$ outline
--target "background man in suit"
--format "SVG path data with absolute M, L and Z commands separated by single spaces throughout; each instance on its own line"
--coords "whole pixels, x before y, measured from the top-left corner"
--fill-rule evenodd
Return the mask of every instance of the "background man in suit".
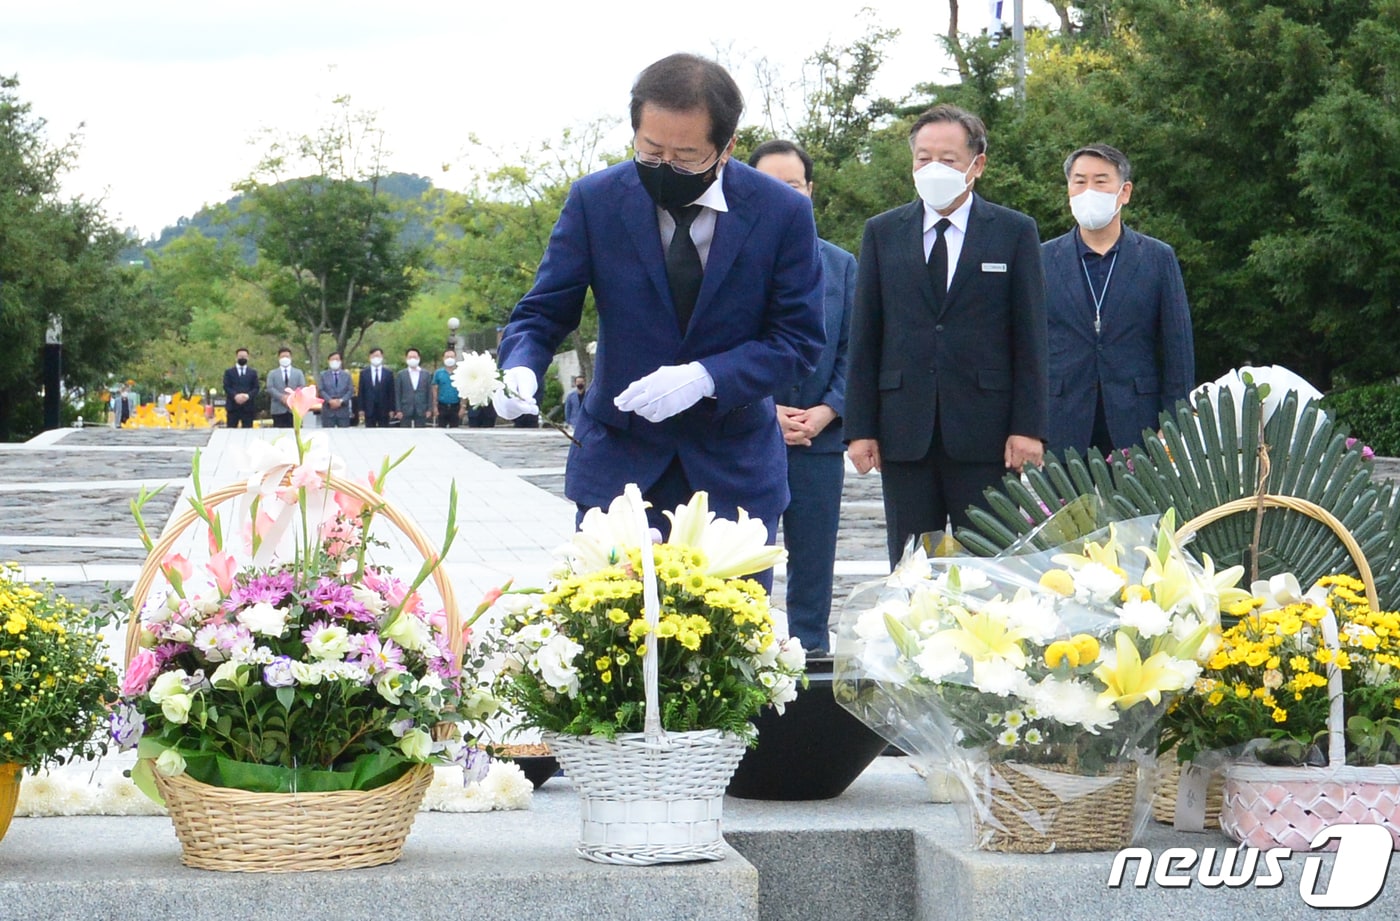
M 576 376 L 573 380 L 573 387 L 565 397 L 564 406 L 564 420 L 566 425 L 574 425 L 581 407 L 584 394 L 586 390 L 586 382 L 584 376 Z
M 267 386 L 270 397 L 273 425 L 277 428 L 291 428 L 293 424 L 291 411 L 287 404 L 287 400 L 295 390 L 307 386 L 303 371 L 292 366 L 292 353 L 290 348 L 282 347 L 278 352 L 278 367 L 268 373 Z
M 1132 187 L 1130 162 L 1118 149 L 1096 143 L 1072 152 L 1064 163 L 1070 206 L 1078 227 L 1042 246 L 1049 335 L 1050 416 L 1047 447 L 1061 453 L 1067 448 L 1104 454 L 1140 442 L 1144 429 L 1157 429 L 1159 414 L 1186 397 L 1194 383 L 1194 349 L 1190 314 L 1180 269 L 1172 247 L 1123 225 L 1120 210 L 1130 202 Z
M 370 351 L 370 367 L 362 368 L 359 376 L 358 411 L 362 413 L 365 427 L 386 427 L 395 408 L 395 388 L 392 369 L 384 367 L 382 349 L 375 348 Z
M 784 544 L 787 550 L 786 607 L 791 635 L 798 637 L 809 654 L 823 655 L 829 648 L 829 625 L 835 556 L 844 474 L 844 464 L 841 416 L 845 405 L 847 349 L 857 270 L 855 257 L 839 247 L 819 238 L 824 281 L 824 315 L 826 342 L 812 374 L 777 396 L 778 421 L 786 444 L 790 502 L 782 516 Z M 749 164 L 811 198 L 813 187 L 813 160 L 803 149 L 788 140 L 772 140 L 759 145 L 750 155 Z
M 328 368 L 319 374 L 318 394 L 324 401 L 321 410 L 321 426 L 327 428 L 348 427 L 350 420 L 350 404 L 353 388 L 350 374 L 342 368 L 342 357 L 340 352 L 332 352 L 328 357 Z
M 251 428 L 256 414 L 256 399 L 260 389 L 259 373 L 249 365 L 249 354 L 247 348 L 237 348 L 235 365 L 224 372 L 223 384 L 226 398 L 226 423 L 229 428 Z
M 609 504 L 629 482 L 636 482 L 652 504 L 651 523 L 666 533 L 670 524 L 660 513 L 688 500 L 694 490 L 707 490 L 712 511 L 732 519 L 741 507 L 768 526 L 770 541 L 788 497 L 784 446 L 772 396 L 811 372 L 823 343 L 821 270 L 810 203 L 802 195 L 729 158 L 744 100 L 725 69 L 696 55 L 676 54 L 648 66 L 633 85 L 630 110 L 636 157 L 574 182 L 531 290 L 516 307 L 501 343 L 500 362 L 510 394 L 496 399 L 496 409 L 505 419 L 538 410 L 533 395 L 560 342 L 578 325 L 586 291 L 593 290 L 599 319 L 595 375 L 578 414 L 566 470 L 566 494 L 583 510 Z
M 411 348 L 405 352 L 405 368 L 398 372 L 395 379 L 395 416 L 404 427 L 427 427 L 433 413 L 431 380 L 428 373 L 420 368 L 420 354 L 417 349 Z
M 1036 224 L 1029 216 L 990 203 L 971 191 L 986 165 L 986 130 L 979 117 L 943 103 L 919 115 L 910 132 L 915 185 L 921 199 L 868 220 L 860 253 L 845 419 L 850 457 L 859 473 L 881 470 L 890 565 L 897 563 L 909 538 L 925 532 L 968 525 L 967 507 L 985 502 L 982 491 L 998 482 L 1005 470 L 1020 471 L 1025 463 L 1040 464 L 1047 425 L 1047 380 L 1044 288 Z

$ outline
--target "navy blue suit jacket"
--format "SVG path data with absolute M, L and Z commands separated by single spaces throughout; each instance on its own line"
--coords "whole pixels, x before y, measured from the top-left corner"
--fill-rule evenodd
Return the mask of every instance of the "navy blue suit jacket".
M 501 342 L 500 366 L 529 366 L 540 381 L 561 342 L 579 323 L 586 292 L 593 290 L 599 321 L 594 378 L 578 415 L 566 470 L 565 495 L 584 506 L 607 506 L 630 481 L 649 489 L 677 456 L 693 489 L 709 491 L 711 508 L 726 517 L 740 506 L 772 527 L 788 501 L 785 452 L 772 396 L 811 371 L 823 344 L 821 271 L 811 204 L 804 196 L 731 159 L 720 174 L 728 211 L 718 214 L 698 299 L 686 332 L 681 334 L 668 284 L 656 208 L 629 160 L 574 182 L 529 293 L 516 306 Z M 700 361 L 714 381 L 715 395 L 658 424 L 614 407 L 614 398 L 631 383 L 660 367 Z
M 1092 435 L 1097 387 L 1103 388 L 1106 421 L 1115 446 L 1139 443 L 1144 429 L 1157 430 L 1159 414 L 1187 396 L 1194 385 L 1194 350 L 1190 314 L 1179 266 L 1173 249 L 1163 242 L 1124 227 L 1118 246 L 1119 252 L 1101 310 L 1102 332 L 1097 338 L 1094 331 L 1094 308 L 1079 255 L 1075 229 L 1042 245 L 1042 253 L 1046 281 L 1049 340 L 1050 418 L 1048 449 L 1062 453 L 1067 446 L 1085 451 Z
M 366 421 L 371 420 L 387 421 L 388 415 L 396 409 L 395 386 L 395 371 L 386 364 L 381 366 L 378 386 L 374 384 L 374 369 L 368 365 L 361 368 L 359 374 L 358 393 L 356 399 L 356 412 L 362 412 Z
M 813 439 L 811 445 L 791 449 L 819 453 L 838 453 L 844 451 L 841 418 L 845 411 L 845 399 L 848 343 L 856 283 L 857 264 L 854 256 L 843 249 L 825 240 L 818 240 L 823 272 L 823 300 L 826 343 L 812 373 L 797 384 L 777 396 L 777 402 L 783 405 L 805 409 L 821 404 L 829 406 L 838 416 Z
M 936 307 L 923 249 L 924 204 L 918 200 L 867 220 L 859 261 L 856 307 L 853 318 L 845 426 L 845 440 L 878 439 L 881 458 L 898 462 L 918 461 L 928 453 L 937 424 L 947 454 L 957 462 L 1000 464 L 1010 434 L 1044 439 L 1047 424 L 1046 327 L 1039 239 L 1035 222 L 1026 215 L 974 196 L 966 233 L 954 276 L 940 308 Z

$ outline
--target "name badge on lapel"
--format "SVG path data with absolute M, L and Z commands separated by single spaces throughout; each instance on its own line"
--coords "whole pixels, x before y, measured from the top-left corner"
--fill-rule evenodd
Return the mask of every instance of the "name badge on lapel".
M 981 268 L 984 273 L 1007 273 L 1007 265 L 1004 263 L 993 263 L 985 262 L 981 264 Z

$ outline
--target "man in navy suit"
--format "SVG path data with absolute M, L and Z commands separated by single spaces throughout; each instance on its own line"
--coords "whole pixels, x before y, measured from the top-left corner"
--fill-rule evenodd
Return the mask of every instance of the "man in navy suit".
M 990 203 L 971 190 L 986 165 L 987 132 L 980 118 L 954 106 L 940 103 L 919 116 L 910 131 L 914 183 L 921 199 L 868 220 L 860 253 L 844 421 L 850 456 L 858 472 L 881 470 L 890 561 L 896 565 L 911 536 L 970 524 L 967 508 L 985 504 L 984 492 L 1007 471 L 1041 463 L 1047 426 L 1046 319 L 1038 231 L 1031 217 Z
M 365 427 L 386 427 L 396 407 L 394 375 L 393 369 L 384 366 L 382 349 L 375 348 L 370 351 L 370 366 L 361 369 L 356 401 L 358 411 L 362 413 Z
M 651 522 L 665 533 L 670 525 L 660 513 L 688 500 L 694 490 L 707 490 L 714 513 L 733 518 L 740 507 L 764 522 L 773 541 L 778 517 L 787 504 L 786 453 L 772 396 L 811 372 L 823 343 L 821 266 L 809 200 L 730 157 L 744 100 L 725 69 L 698 56 L 676 54 L 650 65 L 636 80 L 630 101 L 636 157 L 574 182 L 530 291 L 517 306 L 500 342 L 500 361 L 508 391 L 493 402 L 503 419 L 539 411 L 533 398 L 557 347 L 578 324 L 587 290 L 593 290 L 599 321 L 594 380 L 577 415 L 566 471 L 565 493 L 583 509 L 608 505 L 632 481 L 651 502 Z
M 1072 152 L 1064 163 L 1070 206 L 1078 227 L 1044 244 L 1042 254 L 1046 280 L 1049 339 L 1050 423 L 1047 447 L 1059 453 L 1068 448 L 1105 454 L 1141 442 L 1143 431 L 1157 429 L 1159 415 L 1187 397 L 1194 384 L 1194 349 L 1190 314 L 1178 261 L 1171 246 L 1124 226 L 1120 213 L 1133 193 L 1129 160 L 1111 145 L 1093 144 Z
M 240 347 L 236 351 L 236 364 L 224 371 L 223 382 L 226 399 L 226 425 L 230 428 L 251 428 L 257 411 L 257 397 L 260 390 L 260 384 L 258 372 L 250 366 L 248 349 Z
M 777 396 L 778 421 L 786 442 L 790 501 L 782 516 L 784 544 L 788 552 L 786 576 L 786 609 L 790 633 L 799 638 L 809 654 L 822 655 L 828 650 L 834 567 L 844 475 L 844 447 L 841 418 L 845 403 L 847 348 L 857 269 L 854 256 L 826 240 L 818 239 L 824 278 L 824 315 L 826 344 L 811 375 Z M 813 187 L 813 161 L 806 151 L 789 140 L 772 140 L 758 145 L 749 156 L 749 164 L 811 198 Z

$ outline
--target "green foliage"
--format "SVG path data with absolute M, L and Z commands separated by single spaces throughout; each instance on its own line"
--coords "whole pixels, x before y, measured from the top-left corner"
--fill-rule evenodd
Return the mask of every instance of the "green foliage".
M 101 630 L 107 621 L 73 605 L 55 592 L 51 585 L 31 586 L 13 579 L 9 564 L 0 567 L 0 763 L 17 763 L 31 770 L 80 758 L 91 758 L 107 752 L 106 735 L 100 731 L 105 724 L 108 706 L 116 697 L 116 671 L 103 650 Z
M 1378 454 L 1385 456 L 1400 456 L 1400 386 L 1393 383 L 1377 383 L 1331 393 L 1324 398 L 1323 404 L 1340 422 L 1345 424 L 1359 441 L 1370 447 Z
M 0 76 L 0 334 L 6 345 L 6 360 L 0 364 L 0 441 L 31 436 L 39 421 L 40 362 L 50 315 L 61 319 L 63 330 L 63 382 L 67 388 L 98 389 L 109 372 L 115 371 L 141 334 L 141 312 L 136 308 L 137 277 L 114 258 L 126 241 L 112 226 L 98 203 L 61 197 L 60 180 L 77 163 L 78 147 L 75 137 L 53 146 L 46 137 L 46 126 L 17 95 L 18 80 Z
M 1160 416 L 1162 439 L 1146 431 L 1144 442 L 1114 456 L 1111 465 L 1097 455 L 1085 459 L 1071 449 L 1063 459 L 1048 454 L 1043 468 L 1028 470 L 1025 484 L 1009 474 L 999 488 L 986 491 L 991 511 L 972 510 L 974 529 L 958 537 L 974 553 L 991 556 L 1029 534 L 1034 546 L 1045 546 L 1032 532 L 1057 509 L 1081 496 L 1097 495 L 1121 518 L 1175 510 L 1179 521 L 1186 522 L 1226 502 L 1256 494 L 1259 472 L 1255 441 L 1246 433 L 1258 431 L 1261 408 L 1255 389 L 1250 386 L 1238 415 L 1228 391 L 1221 390 L 1216 400 L 1198 394 L 1194 406 L 1181 401 L 1174 413 Z M 1265 426 L 1263 436 L 1272 462 L 1266 488 L 1270 493 L 1302 497 L 1333 513 L 1358 542 L 1372 570 L 1383 607 L 1400 607 L 1400 498 L 1391 482 L 1374 482 L 1359 445 L 1348 446 L 1346 436 L 1315 402 L 1298 412 L 1296 395 L 1288 394 Z M 1208 553 L 1217 566 L 1257 565 L 1260 578 L 1291 571 L 1304 586 L 1327 574 L 1358 571 L 1345 548 L 1327 525 L 1291 510 L 1272 509 L 1263 513 L 1257 552 L 1252 551 L 1254 516 L 1240 513 L 1202 526 L 1188 549 L 1199 557 Z

